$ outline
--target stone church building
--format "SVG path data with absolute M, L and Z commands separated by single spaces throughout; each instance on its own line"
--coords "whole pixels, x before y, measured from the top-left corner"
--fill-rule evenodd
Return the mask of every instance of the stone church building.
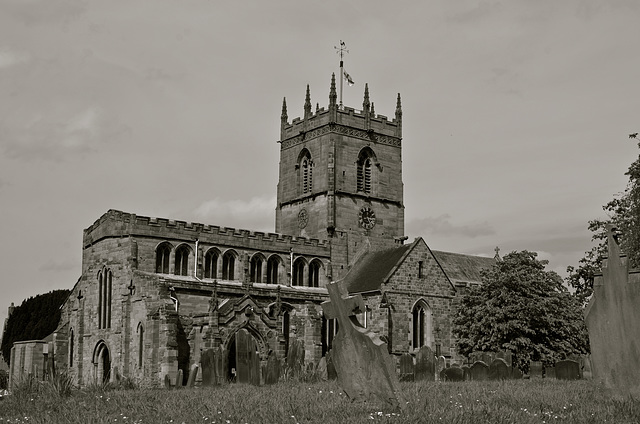
M 405 235 L 402 169 L 402 101 L 398 94 L 393 120 L 375 113 L 366 85 L 361 111 L 337 103 L 336 80 L 331 78 L 328 108 L 312 107 L 308 86 L 303 117 L 289 120 L 285 99 L 282 106 L 275 234 L 150 217 L 110 209 L 83 232 L 82 274 L 62 308 L 62 317 L 57 330 L 42 343 L 48 343 L 58 370 L 67 370 L 80 386 L 115 378 L 116 373 L 150 386 L 160 386 L 167 375 L 175 382 L 180 368 L 186 377 L 191 366 L 199 362 L 203 349 L 223 347 L 228 377 L 236 368 L 236 334 L 243 328 L 254 338 L 262 361 L 272 351 L 286 358 L 291 340 L 298 339 L 304 342 L 305 361 L 317 363 L 330 348 L 337 329 L 333 320 L 324 318 L 320 304 L 328 299 L 326 283 L 343 279 L 351 293 L 361 293 L 367 307 L 358 315 L 361 324 L 378 332 L 387 342 L 390 354 L 398 356 L 427 345 L 453 362 L 459 359 L 452 334 L 452 318 L 464 288 L 480 282 L 480 270 L 492 266 L 494 259 L 432 250 L 421 237 L 409 243 Z M 28 343 L 15 344 L 10 362 L 13 376 L 23 374 L 29 358 Z

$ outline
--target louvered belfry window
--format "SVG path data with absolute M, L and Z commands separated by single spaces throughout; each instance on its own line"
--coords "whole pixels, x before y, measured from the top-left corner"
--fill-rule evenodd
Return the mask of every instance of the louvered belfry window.
M 357 192 L 359 192 L 367 194 L 371 194 L 372 190 L 372 166 L 371 151 L 363 150 L 360 154 L 357 163 Z

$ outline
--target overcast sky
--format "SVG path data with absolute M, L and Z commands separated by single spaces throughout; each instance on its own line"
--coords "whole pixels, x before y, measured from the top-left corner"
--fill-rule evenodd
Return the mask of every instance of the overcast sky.
M 496 245 L 505 253 L 521 249 L 535 250 L 561 275 L 591 247 L 587 221 L 605 215 L 600 207 L 626 186 L 624 173 L 639 151 L 627 134 L 640 131 L 640 3 L 636 0 L 540 0 L 322 1 L 281 1 L 157 0 L 152 1 L 0 0 L 0 324 L 10 303 L 55 289 L 72 287 L 80 276 L 82 231 L 110 208 L 143 215 L 273 232 L 279 150 L 278 139 L 282 99 L 286 96 L 290 120 L 302 115 L 306 84 L 310 84 L 312 103 L 327 107 L 331 72 L 338 72 L 339 58 L 333 48 L 343 39 L 349 51 L 344 64 L 356 84 L 344 90 L 343 103 L 360 110 L 366 81 L 377 113 L 393 118 L 397 93 L 401 93 L 403 109 L 403 163 L 407 236 L 422 236 L 432 249 L 493 256 Z

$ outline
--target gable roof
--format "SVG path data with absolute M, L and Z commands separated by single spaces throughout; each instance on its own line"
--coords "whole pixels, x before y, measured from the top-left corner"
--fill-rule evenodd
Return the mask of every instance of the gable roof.
M 432 250 L 433 254 L 449 278 L 454 284 L 459 282 L 472 283 L 481 283 L 481 270 L 490 268 L 496 263 L 496 259 L 491 257 L 483 257 L 449 252 L 445 252 Z

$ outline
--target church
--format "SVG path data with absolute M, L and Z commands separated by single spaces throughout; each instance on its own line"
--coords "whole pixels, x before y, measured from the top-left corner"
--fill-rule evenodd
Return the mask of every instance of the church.
M 460 299 L 468 286 L 480 283 L 480 270 L 491 267 L 496 259 L 431 250 L 422 237 L 409 242 L 405 236 L 402 167 L 402 105 L 398 93 L 393 120 L 375 113 L 366 84 L 361 111 L 341 105 L 337 100 L 336 79 L 332 75 L 327 107 L 312 108 L 308 85 L 302 118 L 289 119 L 285 98 L 282 107 L 279 144 L 280 154 L 274 234 L 139 215 L 110 209 L 83 232 L 82 274 L 62 307 L 62 316 L 57 330 L 44 341 L 16 343 L 12 349 L 11 373 L 14 378 L 29 372 L 39 343 L 54 358 L 57 371 L 67 371 L 79 387 L 110 380 L 118 376 L 128 377 L 144 386 L 161 386 L 167 375 L 173 384 L 185 384 L 191 366 L 199 363 L 203 349 L 223 348 L 228 378 L 236 372 L 236 340 L 239 330 L 250 335 L 263 362 L 272 351 L 284 359 L 293 340 L 303 343 L 306 363 L 317 363 L 331 348 L 337 325 L 323 315 L 321 303 L 329 298 L 325 285 L 342 279 L 351 294 L 362 294 L 366 308 L 357 316 L 360 324 L 377 332 L 387 343 L 392 358 L 428 346 L 451 362 L 462 361 L 455 348 L 451 323 Z M 181 369 L 186 380 L 175 381 Z

